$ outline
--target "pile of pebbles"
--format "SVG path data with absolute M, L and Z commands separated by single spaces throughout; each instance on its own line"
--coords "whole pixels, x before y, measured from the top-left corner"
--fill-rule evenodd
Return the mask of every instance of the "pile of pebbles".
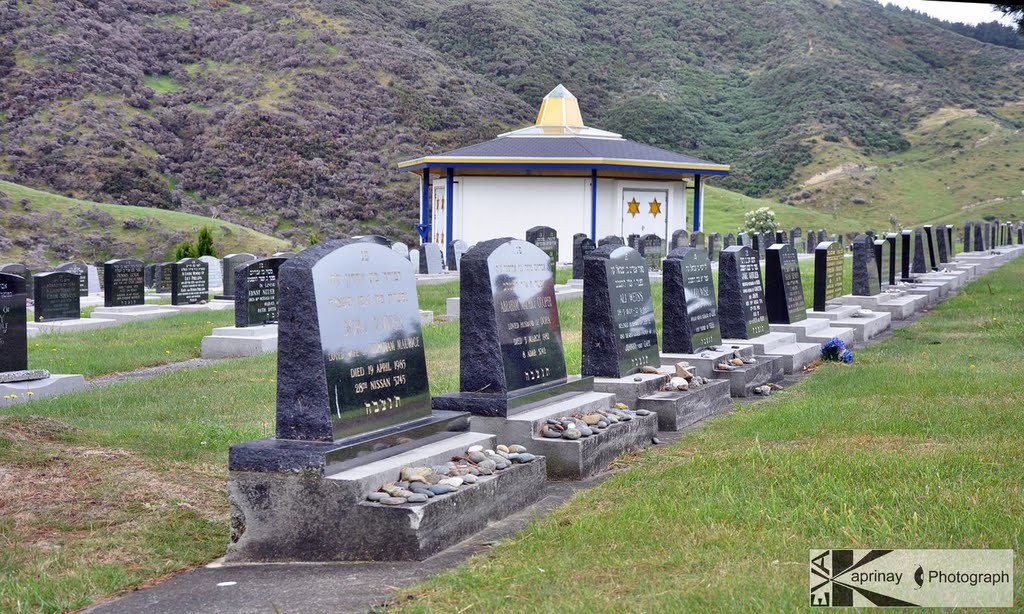
M 680 362 L 675 365 L 675 375 L 659 390 L 664 391 L 687 391 L 693 388 L 697 388 L 709 383 L 709 379 L 698 375 L 694 375 L 690 370 L 690 365 L 686 362 Z
M 589 413 L 549 419 L 540 427 L 539 434 L 543 438 L 554 439 L 576 440 L 596 435 L 617 423 L 630 421 L 637 416 L 647 416 L 652 412 L 642 409 L 631 411 L 626 405 L 620 403 L 606 410 L 596 410 Z
M 523 445 L 498 445 L 496 450 L 486 449 L 479 445 L 474 445 L 467 449 L 465 455 L 454 458 L 444 465 L 432 467 L 417 467 L 407 466 L 402 468 L 399 481 L 386 484 L 376 491 L 369 494 L 366 500 L 384 505 L 393 506 L 408 503 L 423 503 L 434 497 L 446 495 L 471 486 L 477 483 L 481 476 L 488 476 L 506 470 L 514 464 L 526 464 L 534 461 L 536 456 L 528 452 Z
M 741 357 L 738 353 L 734 352 L 733 358 L 732 358 L 726 362 L 718 363 L 715 368 L 721 371 L 733 371 L 744 365 L 756 364 L 756 359 L 751 357 Z

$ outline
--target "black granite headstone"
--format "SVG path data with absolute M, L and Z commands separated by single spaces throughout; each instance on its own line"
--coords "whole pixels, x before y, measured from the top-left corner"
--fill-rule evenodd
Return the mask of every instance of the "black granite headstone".
M 721 234 L 716 232 L 709 235 L 708 238 L 708 245 L 709 259 L 713 261 L 717 261 L 722 249 L 722 239 Z
M 574 238 L 573 261 L 573 269 L 572 278 L 582 280 L 584 276 L 584 260 L 585 256 L 595 250 L 597 247 L 593 241 L 586 235 L 578 235 Z
M 808 234 L 806 238 L 805 245 L 805 253 L 812 254 L 815 252 L 815 249 L 818 242 L 815 233 L 812 229 Z
M 719 325 L 717 304 L 710 260 L 701 249 L 684 247 L 672 251 L 664 262 L 663 277 L 663 352 L 693 354 L 722 344 Z
M 888 245 L 888 269 L 889 273 L 886 284 L 895 285 L 900 277 L 901 265 L 897 243 L 899 234 L 893 233 L 887 233 L 884 238 Z
M 12 263 L 0 266 L 0 273 L 4 273 L 21 277 L 24 281 L 25 285 L 25 293 L 27 297 L 33 297 L 32 274 L 29 268 L 24 263 Z
M 625 245 L 623 238 L 615 235 L 608 235 L 598 240 L 597 246 L 600 247 L 611 244 L 616 245 Z
M 819 229 L 817 233 L 817 243 L 819 244 L 827 241 L 827 237 L 825 229 Z M 814 248 L 817 249 L 817 247 Z
M 670 249 L 673 250 L 689 246 L 689 234 L 687 230 L 683 229 L 678 229 L 672 233 Z
M 913 232 L 908 229 L 902 229 L 900 235 L 901 246 L 900 251 L 900 258 L 901 262 L 900 273 L 902 281 L 909 281 L 914 279 L 913 274 L 913 264 L 915 256 L 913 245 Z
M 802 238 L 803 238 L 803 233 L 801 227 L 792 227 L 789 235 L 790 241 L 790 245 L 799 252 L 803 249 L 804 245 Z
M 635 233 L 633 234 L 629 234 L 626 238 L 626 242 L 627 246 L 632 247 L 630 248 L 636 249 L 637 245 L 640 235 Z
M 796 250 L 787 243 L 779 242 L 767 249 L 765 265 L 766 271 L 765 299 L 769 323 L 777 324 L 791 324 L 806 319 L 806 303 L 803 292 L 801 273 Z
M 663 239 L 657 235 L 652 234 L 642 235 L 638 242 L 637 250 L 647 264 L 648 270 L 660 270 L 662 263 L 666 255 L 665 244 Z
M 750 339 L 769 333 L 769 326 L 761 281 L 760 266 L 757 258 L 750 249 L 744 246 L 736 246 L 723 250 L 720 256 L 718 299 L 720 328 L 723 338 Z
M 28 369 L 27 350 L 27 314 L 26 303 L 27 299 L 25 280 L 19 276 L 7 273 L 0 273 L 0 372 L 23 371 Z
M 425 243 L 421 245 L 419 273 L 433 275 L 441 274 L 443 270 L 443 260 L 440 246 L 435 243 Z
M 701 231 L 697 231 L 690 234 L 690 247 L 695 247 L 707 251 L 706 239 L 705 234 Z
M 526 240 L 535 245 L 543 251 L 549 256 L 553 275 L 557 273 L 557 265 L 559 254 L 559 242 L 556 230 L 550 227 L 544 226 L 534 226 L 526 231 Z
M 946 225 L 939 225 L 935 230 L 936 248 L 938 260 L 936 264 L 945 264 L 951 262 L 950 246 L 947 242 L 948 238 Z
M 209 276 L 207 263 L 195 258 L 185 258 L 171 265 L 171 305 L 184 305 L 206 303 L 209 299 Z
M 60 265 L 55 268 L 55 272 L 70 272 L 79 276 L 79 290 L 80 296 L 88 296 L 88 268 L 86 264 L 82 262 L 70 262 Z
M 932 269 L 928 266 L 926 242 L 922 228 L 915 228 L 913 232 L 914 240 L 914 248 L 913 267 L 912 272 L 915 274 L 922 274 L 930 271 Z
M 759 261 L 763 261 L 766 249 L 764 233 L 753 233 L 751 251 Z
M 633 249 L 620 246 L 606 246 L 591 253 L 586 260 L 583 314 L 582 375 L 589 376 L 619 378 L 635 372 L 643 366 L 660 366 L 657 333 L 646 258 Z
M 430 416 L 430 397 L 414 274 L 405 259 L 384 245 L 350 240 L 323 241 L 280 264 L 278 285 L 280 298 L 277 390 L 277 438 L 282 439 L 328 441 L 369 433 L 390 426 Z
M 736 244 L 736 240 L 735 236 L 731 233 L 727 233 L 723 240 L 723 244 L 722 249 L 730 247 Z
M 133 259 L 121 259 L 104 262 L 104 307 L 115 307 L 141 305 L 145 304 L 144 269 L 145 265 L 141 260 Z
M 537 390 L 559 386 L 567 381 L 554 283 L 547 254 L 529 242 L 508 238 L 480 242 L 464 256 L 461 274 L 460 339 L 460 389 L 463 397 L 476 395 L 482 404 L 466 406 L 466 410 L 491 415 L 507 415 L 509 398 L 526 395 Z
M 752 239 L 749 233 L 744 232 L 740 232 L 737 236 L 737 241 L 736 246 L 740 246 L 753 247 Z
M 1024 222 L 1018 223 L 1017 232 L 1017 244 L 1024 244 Z
M 932 225 L 924 225 L 923 227 L 926 243 L 926 263 L 929 267 L 929 271 L 937 270 L 937 251 L 933 234 L 933 229 Z
M 223 276 L 223 294 L 220 298 L 227 300 L 233 300 L 235 288 L 235 271 L 237 267 L 245 263 L 254 261 L 258 258 L 254 254 L 248 253 L 233 253 L 224 257 L 222 262 Z
M 963 238 L 963 247 L 962 252 L 968 252 L 972 251 L 973 247 L 971 238 L 973 229 L 973 224 L 970 220 L 964 223 Z
M 787 232 L 783 230 L 775 231 L 774 243 L 780 243 L 789 244 L 789 237 Z
M 973 246 L 973 251 L 982 252 L 986 251 L 986 238 L 985 240 L 986 231 L 984 225 L 978 222 L 977 222 L 972 225 Z
M 954 230 L 953 225 L 945 225 L 947 237 L 947 242 L 949 253 L 950 262 L 952 261 L 955 255 Z
M 81 318 L 80 305 L 80 277 L 74 273 L 69 271 L 41 273 L 35 276 L 34 285 L 34 318 L 36 322 L 48 322 L 77 319 Z
M 281 258 L 286 258 L 286 259 L 294 257 L 296 254 L 295 252 L 285 251 L 280 252 L 276 252 L 272 254 L 272 257 Z
M 235 326 L 241 328 L 270 324 L 278 321 L 279 313 L 279 269 L 288 259 L 271 257 L 243 263 L 237 266 L 234 272 Z
M 874 239 L 873 244 L 876 267 L 878 271 L 879 280 L 881 285 L 891 284 L 891 259 L 889 243 L 884 239 Z
M 873 241 L 866 235 L 860 234 L 854 239 L 852 247 L 853 249 L 852 294 L 856 296 L 874 296 L 881 292 L 879 271 L 875 259 L 875 253 Z
M 156 265 L 154 264 L 149 264 L 144 267 L 144 284 L 145 288 L 154 288 L 154 273 Z
M 835 242 L 822 242 L 817 245 L 814 251 L 815 258 L 814 271 L 813 304 L 814 311 L 826 311 L 827 302 L 843 295 L 843 280 L 844 254 L 842 246 Z

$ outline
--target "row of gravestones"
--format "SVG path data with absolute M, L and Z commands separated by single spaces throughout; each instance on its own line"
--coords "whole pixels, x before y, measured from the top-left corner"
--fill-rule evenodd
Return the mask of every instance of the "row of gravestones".
M 1001 222 L 998 218 L 991 221 L 967 221 L 964 226 L 963 235 L 963 251 L 970 252 L 988 251 L 1002 246 L 1018 244 L 1024 244 L 1024 221 L 1015 223 L 1011 222 Z

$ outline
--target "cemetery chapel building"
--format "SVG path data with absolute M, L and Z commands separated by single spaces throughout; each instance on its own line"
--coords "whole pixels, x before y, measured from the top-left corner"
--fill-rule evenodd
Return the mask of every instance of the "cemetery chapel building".
M 560 262 L 572 261 L 572 235 L 582 232 L 595 241 L 606 235 L 656 234 L 668 242 L 674 229 L 702 230 L 703 176 L 728 174 L 730 167 L 625 139 L 619 134 L 584 126 L 577 99 L 560 84 L 544 98 L 535 125 L 499 135 L 495 139 L 439 154 L 429 155 L 400 163 L 399 168 L 418 173 L 421 178 L 421 219 L 417 228 L 423 242 L 436 242 L 443 247 L 456 238 L 472 243 L 503 236 L 523 237 L 527 229 L 539 225 L 554 227 L 560 239 Z M 693 215 L 686 214 L 686 191 L 690 185 L 693 192 Z

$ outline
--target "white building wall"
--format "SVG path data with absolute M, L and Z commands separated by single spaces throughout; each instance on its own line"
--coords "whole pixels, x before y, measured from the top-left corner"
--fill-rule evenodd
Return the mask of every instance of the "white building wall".
M 566 264 L 572 262 L 572 238 L 575 233 L 591 234 L 591 179 L 586 177 L 508 177 L 456 176 L 453 238 L 460 238 L 471 244 L 502 236 L 525 238 L 525 231 L 533 226 L 544 225 L 556 229 L 559 239 L 559 261 Z M 598 190 L 596 238 L 622 234 L 622 218 L 624 209 L 623 190 L 634 189 L 668 190 L 668 199 L 663 211 L 668 217 L 667 243 L 673 230 L 686 227 L 685 187 L 682 181 L 661 181 L 598 179 Z

